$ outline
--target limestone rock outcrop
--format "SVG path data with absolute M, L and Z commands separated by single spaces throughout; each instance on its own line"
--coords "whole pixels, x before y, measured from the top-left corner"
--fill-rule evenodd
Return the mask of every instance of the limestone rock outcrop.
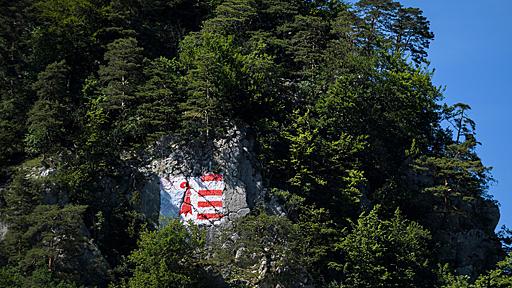
M 162 179 L 166 177 L 198 177 L 211 173 L 222 175 L 224 187 L 222 195 L 222 208 L 223 218 L 215 224 L 222 224 L 248 214 L 257 204 L 263 201 L 264 191 L 262 184 L 262 176 L 258 170 L 253 152 L 254 141 L 248 134 L 246 130 L 232 127 L 220 139 L 214 139 L 209 143 L 181 143 L 172 138 L 164 139 L 153 152 L 148 165 L 141 169 L 146 178 L 147 182 L 142 190 L 142 212 L 156 223 L 161 211 L 161 198 L 165 196 L 162 190 Z
M 454 196 L 451 202 L 455 208 L 453 212 L 442 214 L 434 214 L 428 215 L 428 226 L 431 230 L 434 238 L 438 243 L 442 243 L 441 247 L 437 247 L 442 262 L 450 263 L 458 274 L 467 275 L 474 277 L 488 269 L 491 269 L 497 261 L 501 260 L 502 255 L 501 244 L 494 231 L 498 223 L 500 216 L 498 207 L 494 201 L 486 199 L 478 198 L 470 200 L 463 200 Z

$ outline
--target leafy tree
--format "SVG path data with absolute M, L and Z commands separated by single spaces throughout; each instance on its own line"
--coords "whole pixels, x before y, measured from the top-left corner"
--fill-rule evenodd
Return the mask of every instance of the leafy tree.
M 447 269 L 442 270 L 441 283 L 440 287 L 443 288 L 499 288 L 511 287 L 512 283 L 512 263 L 511 257 L 509 254 L 506 259 L 498 263 L 496 268 L 486 273 L 481 274 L 474 282 L 467 276 L 455 276 L 445 270 Z
M 101 45 L 106 42 L 101 37 L 104 27 L 109 26 L 103 11 L 107 1 L 83 0 L 66 0 L 62 1 L 50 0 L 38 0 L 33 2 L 30 11 L 34 13 L 33 17 L 34 27 L 29 39 L 31 65 L 41 70 L 51 63 L 64 59 L 69 67 L 69 85 L 68 90 L 73 96 L 73 103 L 77 104 L 81 99 L 77 97 L 81 87 L 83 79 L 95 70 L 100 56 L 103 52 Z
M 129 279 L 128 286 L 133 288 L 152 287 L 206 287 L 206 282 L 200 277 L 204 273 L 201 266 L 202 256 L 199 251 L 204 244 L 204 237 L 199 230 L 193 227 L 186 227 L 177 220 L 172 219 L 164 227 L 157 231 L 147 231 L 142 233 L 139 241 L 138 248 L 132 252 L 128 258 L 130 263 L 134 265 L 133 277 Z
M 187 127 L 190 135 L 195 135 L 199 132 L 200 139 L 215 138 L 215 133 L 222 133 L 222 128 L 228 119 L 237 120 L 251 120 L 266 101 L 273 80 L 271 76 L 274 68 L 272 57 L 264 53 L 261 45 L 253 51 L 246 53 L 234 44 L 233 38 L 205 32 L 201 34 L 194 34 L 187 37 L 182 43 L 183 52 L 180 56 L 180 61 L 189 72 L 185 76 L 188 98 L 182 105 L 183 111 L 183 126 Z
M 470 281 L 470 277 L 466 275 L 453 275 L 449 270 L 449 269 L 448 265 L 444 265 L 439 267 L 438 276 L 438 282 L 439 282 L 438 286 L 442 288 L 466 288 L 471 287 Z
M 388 287 L 392 286 L 405 287 L 432 287 L 433 275 L 431 275 L 430 258 L 428 247 L 428 243 L 430 239 L 430 233 L 418 224 L 405 219 L 397 209 L 392 219 L 386 220 L 379 219 L 378 213 L 379 207 L 377 206 L 366 215 L 362 214 L 350 233 L 340 242 L 338 247 L 344 252 L 346 262 L 343 266 L 344 279 L 340 287 Z
M 512 256 L 509 254 L 506 259 L 498 263 L 496 269 L 492 270 L 487 273 L 480 276 L 478 278 L 475 282 L 474 288 L 492 288 L 490 287 L 501 288 L 510 287 L 512 284 Z
M 298 115 L 289 130 L 284 132 L 284 136 L 289 140 L 289 162 L 286 169 L 290 175 L 289 184 L 297 194 L 302 196 L 319 207 L 326 207 L 335 215 L 350 215 L 358 210 L 361 197 L 360 187 L 365 181 L 363 174 L 358 168 L 357 163 L 349 163 L 355 156 L 365 148 L 364 137 L 353 137 L 345 133 L 338 133 L 338 137 L 329 138 L 330 134 L 321 134 L 319 125 L 311 117 L 310 112 L 302 116 Z
M 221 272 L 229 283 L 243 287 L 270 286 L 282 285 L 287 286 L 297 286 L 307 273 L 304 269 L 304 265 L 309 265 L 304 260 L 306 251 L 301 250 L 300 241 L 302 234 L 299 227 L 284 217 L 261 214 L 255 216 L 247 216 L 234 223 L 233 227 L 224 231 L 222 235 L 217 239 L 212 249 L 213 254 L 212 262 Z
M 29 287 L 88 286 L 104 286 L 106 275 L 111 272 L 113 285 L 168 287 L 217 285 L 211 278 L 204 282 L 205 270 L 217 273 L 219 285 L 286 286 L 303 285 L 357 287 L 389 286 L 412 287 L 485 287 L 510 285 L 508 262 L 494 267 L 502 248 L 479 205 L 495 205 L 486 195 L 491 171 L 482 164 L 476 152 L 475 123 L 468 117 L 469 105 L 442 106 L 442 91 L 432 84 L 432 73 L 428 67 L 427 51 L 433 36 L 423 12 L 391 0 L 362 0 L 352 4 L 332 0 L 165 0 L 25 0 L 0 2 L 0 208 L 2 227 L 10 227 L 0 243 L 0 286 Z M 147 179 L 140 170 L 148 159 L 148 147 L 167 135 L 187 142 L 212 159 L 218 139 L 225 137 L 226 127 L 243 127 L 247 140 L 254 143 L 255 162 L 261 168 L 269 211 L 287 216 L 253 215 L 237 221 L 218 236 L 217 251 L 206 249 L 194 226 L 183 226 L 171 220 L 170 228 L 141 233 L 143 227 L 153 221 L 141 213 Z M 452 275 L 444 265 L 435 284 L 433 262 L 447 262 L 460 271 L 458 262 L 443 252 L 460 244 L 442 234 L 448 232 L 483 231 L 489 244 L 484 265 L 473 258 L 473 278 Z M 430 229 L 436 250 L 428 245 L 431 236 L 410 218 Z M 357 215 L 379 204 L 379 212 Z

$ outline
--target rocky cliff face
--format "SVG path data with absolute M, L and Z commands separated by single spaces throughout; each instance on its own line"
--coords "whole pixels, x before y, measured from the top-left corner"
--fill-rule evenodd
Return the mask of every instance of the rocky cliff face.
M 499 207 L 495 201 L 480 196 L 476 197 L 470 197 L 459 195 L 450 195 L 447 199 L 427 193 L 417 192 L 416 198 L 408 209 L 416 210 L 412 214 L 419 215 L 418 222 L 430 230 L 435 244 L 435 252 L 439 257 L 440 263 L 447 263 L 454 269 L 457 274 L 467 275 L 473 278 L 494 267 L 495 263 L 504 257 L 500 241 L 496 235 L 495 230 L 500 218 Z M 431 177 L 410 174 L 408 186 L 419 192 L 420 187 L 431 187 L 434 183 Z
M 3 222 L 0 222 L 0 241 L 1 241 L 5 238 L 5 234 L 6 235 L 8 231 L 8 227 L 7 223 Z
M 76 247 L 71 251 L 60 249 L 56 259 L 55 265 L 58 266 L 60 271 L 68 272 L 72 275 L 75 274 L 83 284 L 94 286 L 107 284 L 107 278 L 109 269 L 109 265 L 96 244 L 91 238 L 90 232 L 82 221 L 80 232 L 80 239 L 75 243 Z M 43 202 L 48 205 L 63 205 L 67 204 L 69 200 L 64 193 L 60 193 L 51 187 L 45 185 L 42 190 L 43 192 Z M 46 168 L 42 166 L 35 166 L 30 169 L 25 177 L 38 180 L 54 175 L 57 171 L 53 168 Z M 0 241 L 3 241 L 9 231 L 9 223 L 3 221 L 0 214 Z M 4 192 L 5 188 L 0 188 L 0 194 Z M 76 267 L 82 267 L 77 271 Z M 58 236 L 55 238 L 58 243 Z
M 219 221 L 203 222 L 207 226 L 221 225 L 248 214 L 258 203 L 262 203 L 269 210 L 276 214 L 282 214 L 277 204 L 270 200 L 263 203 L 265 194 L 262 184 L 262 177 L 258 170 L 253 150 L 254 142 L 245 130 L 232 127 L 222 138 L 214 140 L 210 143 L 180 143 L 174 139 L 166 139 L 153 152 L 148 165 L 140 169 L 148 180 L 143 189 L 142 198 L 142 210 L 157 225 L 162 215 L 162 197 L 166 197 L 162 187 L 162 179 L 173 177 L 191 178 L 214 173 L 223 177 L 222 212 L 224 217 Z M 427 212 L 421 223 L 432 231 L 435 242 L 443 244 L 434 248 L 443 256 L 440 260 L 444 263 L 450 263 L 459 274 L 475 276 L 493 265 L 501 258 L 500 243 L 494 232 L 499 219 L 499 209 L 493 201 L 479 198 L 469 200 L 455 197 L 451 201 L 454 211 L 449 213 Z M 429 205 L 436 205 L 436 200 L 428 198 L 423 202 Z M 414 179 L 414 183 L 426 181 Z M 430 207 L 425 211 L 433 211 Z
M 491 269 L 497 261 L 501 260 L 502 256 L 501 244 L 494 231 L 498 223 L 500 216 L 498 207 L 493 201 L 479 198 L 468 200 L 454 197 L 451 202 L 455 208 L 455 212 L 440 214 L 431 214 L 427 216 L 429 226 L 433 232 L 434 239 L 439 243 L 443 243 L 438 249 L 442 262 L 451 264 L 457 273 L 474 277 L 488 269 Z
M 200 222 L 206 225 L 219 225 L 248 214 L 257 204 L 263 200 L 264 192 L 262 185 L 262 177 L 255 165 L 256 161 L 253 152 L 254 141 L 247 135 L 246 130 L 233 127 L 222 138 L 213 140 L 209 143 L 180 143 L 173 139 L 167 139 L 160 143 L 160 148 L 155 149 L 148 165 L 140 170 L 146 175 L 147 182 L 143 189 L 142 198 L 142 209 L 146 215 L 156 223 L 161 216 L 165 216 L 163 205 L 165 199 L 173 190 L 165 189 L 163 181 L 168 181 L 184 179 L 187 183 L 192 183 L 194 179 L 199 179 L 195 182 L 200 182 L 201 176 L 208 175 L 219 175 L 222 183 L 222 193 L 218 195 L 215 202 L 222 201 L 222 205 L 217 209 L 223 216 L 215 221 Z M 179 196 L 178 201 L 183 203 L 187 202 L 185 196 Z M 202 207 L 196 207 L 197 201 L 191 207 L 192 211 L 198 210 Z M 202 194 L 196 189 L 202 189 L 192 187 L 192 193 Z M 180 186 L 176 186 L 178 192 Z

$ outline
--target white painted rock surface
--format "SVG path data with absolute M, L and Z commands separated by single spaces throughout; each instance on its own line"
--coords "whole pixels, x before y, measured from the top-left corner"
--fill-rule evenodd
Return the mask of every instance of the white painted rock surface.
M 194 143 L 178 144 L 171 140 L 164 144 L 164 148 L 159 151 L 159 156 L 152 159 L 149 165 L 142 169 L 148 180 L 143 190 L 142 196 L 143 210 L 146 215 L 153 219 L 160 218 L 160 224 L 167 217 L 180 218 L 185 222 L 191 221 L 198 225 L 219 225 L 248 214 L 255 205 L 263 200 L 264 191 L 262 185 L 262 177 L 256 167 L 253 152 L 253 143 L 242 129 L 231 128 L 222 139 L 213 140 L 210 144 Z

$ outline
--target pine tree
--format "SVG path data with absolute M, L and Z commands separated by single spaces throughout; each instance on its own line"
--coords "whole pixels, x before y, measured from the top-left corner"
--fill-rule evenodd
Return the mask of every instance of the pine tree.
M 69 68 L 64 61 L 51 64 L 42 72 L 38 76 L 38 80 L 34 83 L 33 88 L 37 92 L 38 99 L 28 114 L 28 132 L 25 141 L 27 149 L 31 153 L 47 155 L 49 153 L 56 152 L 61 147 L 65 146 L 66 137 L 68 137 L 66 128 L 70 127 L 71 118 L 69 114 L 71 113 L 70 104 L 68 77 Z
M 144 70 L 146 82 L 141 86 L 136 94 L 136 98 L 137 106 L 129 121 L 131 125 L 130 131 L 136 139 L 144 139 L 148 141 L 153 141 L 158 140 L 163 136 L 173 132 L 178 126 L 178 122 L 181 112 L 179 105 L 183 98 L 183 85 L 177 61 L 162 57 L 152 61 Z
M 419 8 L 410 8 L 400 7 L 397 12 L 397 19 L 390 29 L 393 34 L 394 39 L 395 52 L 398 53 L 409 52 L 412 56 L 412 60 L 417 63 L 426 62 L 427 52 L 434 35 L 430 30 L 430 24 Z
M 142 53 L 143 49 L 138 46 L 138 41 L 134 38 L 122 38 L 114 41 L 107 46 L 107 50 L 104 55 L 105 65 L 100 66 L 98 73 L 99 75 L 98 82 L 101 99 L 99 106 L 108 118 L 111 134 L 111 138 L 117 145 L 126 145 L 130 140 L 130 136 L 128 132 L 131 126 L 136 124 L 130 122 L 130 116 L 136 108 L 136 92 L 143 79 L 143 67 L 142 63 L 143 59 Z
M 99 76 L 99 81 L 102 88 L 100 92 L 106 97 L 105 108 L 109 113 L 112 119 L 115 119 L 131 108 L 132 108 L 136 90 L 142 79 L 142 53 L 143 49 L 139 47 L 136 38 L 122 38 L 114 41 L 107 46 L 107 50 L 104 57 L 105 65 L 101 66 L 98 72 Z
M 18 172 L 13 181 L 5 190 L 5 206 L 1 211 L 4 221 L 8 222 L 9 228 L 4 238 L 0 243 L 0 250 L 10 267 L 21 274 L 27 276 L 23 281 L 28 283 L 32 282 L 36 283 L 40 281 L 49 282 L 60 279 L 70 279 L 77 280 L 81 277 L 84 270 L 79 267 L 76 257 L 82 253 L 87 244 L 87 240 L 83 228 L 82 215 L 87 207 L 78 205 L 64 204 L 67 198 L 66 191 L 50 179 L 42 179 L 27 175 L 28 169 L 23 169 Z M 40 271 L 47 271 L 49 275 L 44 275 L 46 280 L 38 279 Z
M 421 156 L 413 163 L 413 167 L 418 174 L 430 177 L 431 181 L 424 187 L 424 191 L 442 199 L 442 203 L 438 209 L 444 213 L 448 213 L 454 209 L 451 202 L 456 198 L 475 199 L 484 196 L 489 184 L 492 179 L 489 174 L 490 169 L 484 165 L 476 153 L 477 142 L 474 133 L 474 122 L 465 115 L 464 111 L 470 108 L 466 105 L 458 104 L 448 110 L 447 119 L 454 124 L 455 129 L 457 129 L 455 143 L 450 143 L 437 155 L 427 155 Z M 461 135 L 465 138 L 461 143 Z
M 30 105 L 29 88 L 29 79 L 32 73 L 27 63 L 29 51 L 29 29 L 25 29 L 31 24 L 32 16 L 27 8 L 31 5 L 30 1 L 23 0 L 21 1 L 2 1 L 0 12 L 0 174 L 3 174 L 3 169 L 7 166 L 20 162 L 23 158 L 24 154 L 23 137 L 26 128 L 25 126 L 27 110 L 26 107 Z
M 404 7 L 398 2 L 391 0 L 361 0 L 356 3 L 356 10 L 365 23 L 364 29 L 361 32 L 361 37 L 365 39 L 363 44 L 366 48 L 367 52 L 374 51 L 387 51 L 390 53 L 399 53 L 401 58 L 403 53 L 408 52 L 412 56 L 412 60 L 418 64 L 425 62 L 428 48 L 434 36 L 429 27 L 430 24 L 422 14 L 422 11 L 416 8 L 410 8 Z
M 215 17 L 205 21 L 203 31 L 207 31 L 211 33 L 216 33 L 224 35 L 230 35 L 234 36 L 239 40 L 239 38 L 244 39 L 246 32 L 255 27 L 257 15 L 255 5 L 256 7 L 256 1 L 252 0 L 251 1 L 239 0 L 228 0 L 230 1 L 225 1 L 215 9 Z

